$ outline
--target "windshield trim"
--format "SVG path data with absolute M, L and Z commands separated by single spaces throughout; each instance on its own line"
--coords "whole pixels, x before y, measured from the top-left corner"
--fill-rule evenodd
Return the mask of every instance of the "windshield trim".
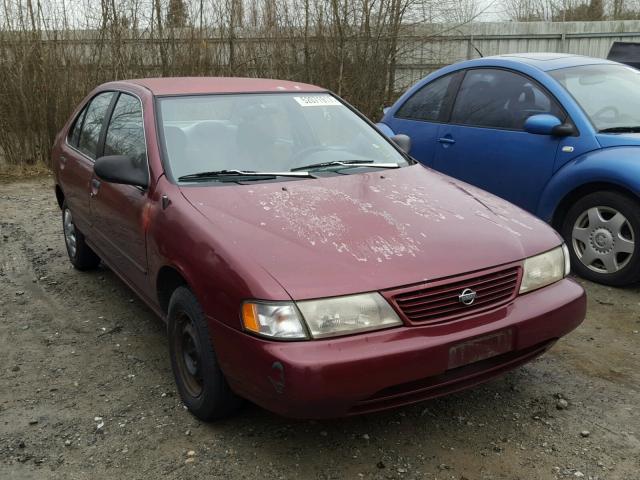
M 160 159 L 164 174 L 170 183 L 179 186 L 185 185 L 184 183 L 177 180 L 171 170 L 164 135 L 162 116 L 162 111 L 159 104 L 162 99 L 179 97 L 186 98 L 205 96 L 272 95 L 289 95 L 302 93 L 313 94 L 326 94 L 330 95 L 351 111 L 368 125 L 376 134 L 380 136 L 408 163 L 407 167 L 419 162 L 405 152 L 394 142 L 386 135 L 379 130 L 373 121 L 372 121 L 356 108 L 333 92 L 329 90 L 317 91 L 301 90 L 296 92 L 289 91 L 275 92 L 271 91 L 265 92 L 216 92 L 193 94 L 175 94 L 153 95 L 153 108 L 156 137 Z M 293 177 L 287 181 L 296 181 Z

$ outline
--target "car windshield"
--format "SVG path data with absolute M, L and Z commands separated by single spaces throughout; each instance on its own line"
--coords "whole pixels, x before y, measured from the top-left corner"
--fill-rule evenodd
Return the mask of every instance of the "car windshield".
M 601 64 L 566 68 L 549 72 L 574 98 L 582 108 L 598 131 L 624 132 L 637 130 L 640 126 L 640 71 L 628 66 L 608 64 Z
M 287 172 L 309 166 L 310 170 L 338 170 L 342 173 L 354 173 L 368 163 L 404 166 L 409 162 L 379 132 L 336 98 L 326 93 L 274 93 L 270 94 L 229 94 L 167 97 L 159 99 L 159 117 L 164 139 L 164 149 L 172 175 L 176 179 L 187 176 L 183 181 L 193 181 L 194 174 L 210 172 L 219 174 L 204 178 L 221 178 L 220 171 L 259 172 Z M 244 176 L 246 180 L 274 179 L 267 176 Z

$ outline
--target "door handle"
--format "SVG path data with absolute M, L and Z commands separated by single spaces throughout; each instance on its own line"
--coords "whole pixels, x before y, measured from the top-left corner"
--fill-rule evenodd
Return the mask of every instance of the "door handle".
M 442 144 L 455 144 L 456 142 L 453 138 L 449 137 L 442 137 L 437 139 L 437 141 Z
M 90 197 L 95 197 L 97 194 L 100 187 L 101 183 L 97 178 L 93 178 L 91 181 L 91 186 Z

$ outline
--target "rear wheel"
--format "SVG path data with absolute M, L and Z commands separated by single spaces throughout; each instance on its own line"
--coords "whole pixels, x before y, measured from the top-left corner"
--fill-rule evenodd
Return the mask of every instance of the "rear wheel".
M 574 271 L 583 277 L 596 282 L 614 286 L 622 286 L 637 282 L 640 278 L 640 205 L 637 200 L 617 192 L 603 191 L 590 194 L 578 200 L 568 211 L 562 226 L 562 234 L 569 248 Z
M 184 403 L 195 416 L 205 421 L 210 421 L 229 416 L 237 410 L 241 401 L 230 389 L 219 366 L 210 337 L 206 318 L 197 300 L 191 291 L 185 287 L 178 287 L 172 295 L 169 304 L 168 327 L 171 361 L 177 387 Z
M 90 247 L 86 244 L 85 237 L 75 225 L 72 214 L 65 201 L 62 206 L 62 216 L 63 230 L 66 248 L 70 260 L 73 266 L 79 270 L 88 270 L 96 268 L 100 264 L 100 259 Z

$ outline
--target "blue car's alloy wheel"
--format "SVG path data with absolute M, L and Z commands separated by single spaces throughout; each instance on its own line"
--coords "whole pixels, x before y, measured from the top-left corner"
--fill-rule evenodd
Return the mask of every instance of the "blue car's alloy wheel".
M 640 281 L 640 253 L 638 249 L 640 242 L 640 205 L 638 201 L 629 196 L 616 192 L 604 191 L 590 194 L 577 201 L 569 210 L 563 224 L 562 232 L 569 247 L 573 269 L 583 277 L 597 282 L 619 286 Z
M 578 257 L 583 264 L 595 272 L 607 274 L 615 273 L 621 270 L 629 263 L 635 250 L 635 244 L 634 233 L 628 219 L 621 213 L 613 208 L 605 206 L 596 206 L 588 209 L 579 216 L 574 225 L 572 233 L 572 245 Z

